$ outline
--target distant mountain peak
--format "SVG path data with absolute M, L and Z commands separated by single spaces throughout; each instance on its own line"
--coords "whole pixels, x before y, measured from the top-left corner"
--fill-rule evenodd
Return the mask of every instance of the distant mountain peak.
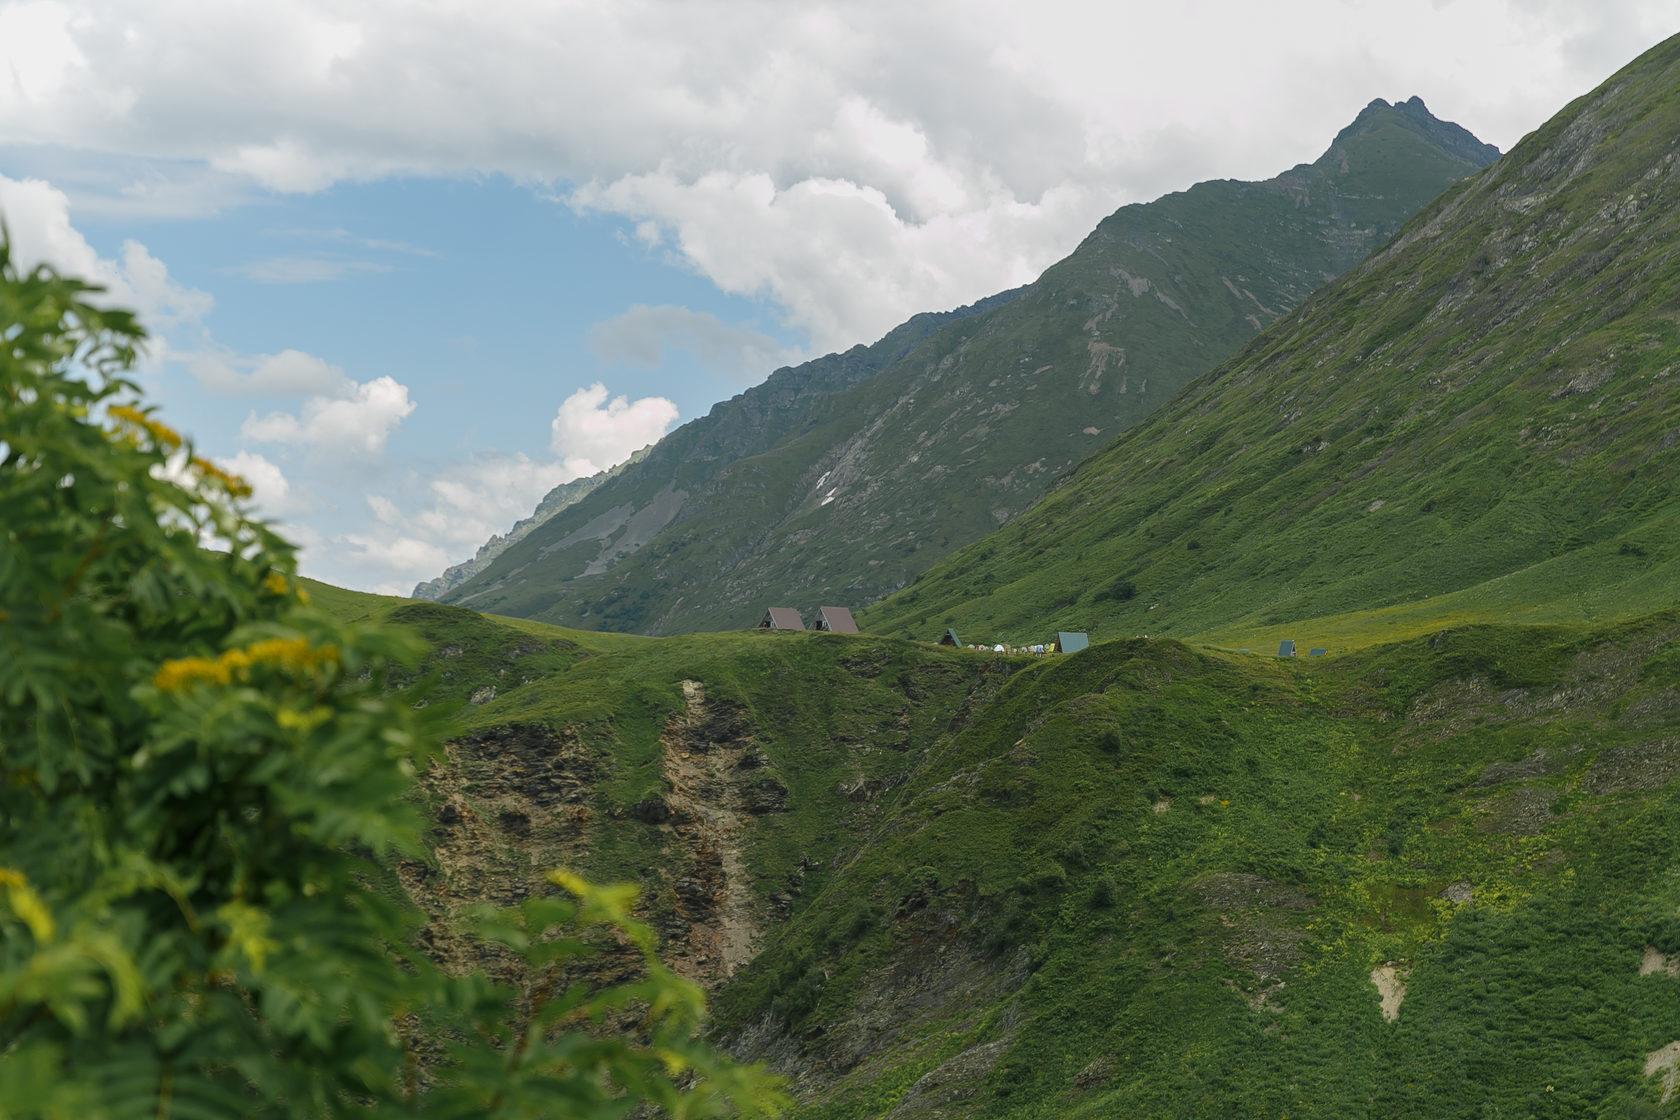
M 1340 132 L 1331 146 L 1332 151 L 1358 137 L 1377 131 L 1386 124 L 1400 123 L 1429 140 L 1449 155 L 1483 167 L 1499 158 L 1502 152 L 1495 146 L 1484 142 L 1462 126 L 1436 117 L 1419 96 L 1414 95 L 1407 99 L 1392 104 L 1381 98 L 1372 99 L 1349 125 Z

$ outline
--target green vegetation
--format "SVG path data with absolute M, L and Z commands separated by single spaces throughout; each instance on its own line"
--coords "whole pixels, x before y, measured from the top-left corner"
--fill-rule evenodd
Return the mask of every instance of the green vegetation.
M 597 876 L 640 873 L 645 910 L 673 962 L 715 988 L 721 1038 L 740 1056 L 769 1060 L 799 1078 L 797 1117 L 1153 1115 L 1655 1115 L 1663 1079 L 1643 1076 L 1645 1058 L 1680 1038 L 1680 841 L 1671 783 L 1680 776 L 1680 614 L 1605 627 L 1476 625 L 1311 662 L 1192 649 L 1172 640 L 1110 642 L 1061 658 L 1008 658 L 864 636 L 743 633 L 646 640 L 548 630 L 588 653 L 461 716 L 451 771 L 432 777 L 437 869 L 414 892 L 440 918 L 567 851 Z M 489 751 L 501 730 L 540 724 L 566 778 Z M 738 798 L 744 775 L 773 774 L 788 793 L 778 808 L 754 814 Z M 754 926 L 748 963 L 724 967 L 717 937 L 727 916 Z M 460 612 L 449 645 L 482 624 L 501 628 L 509 644 L 539 630 Z M 1405 992 L 1391 1021 L 1373 974 L 1388 967 Z M 653 790 L 670 815 L 638 812 Z M 541 798 L 557 779 L 568 791 L 545 809 Z
M 1672 614 L 1633 628 L 1593 633 L 1482 627 L 1312 665 L 1194 652 L 1176 642 L 1118 642 L 1020 671 L 969 727 L 930 746 L 916 776 L 817 897 L 719 997 L 725 1017 L 751 1046 L 765 1014 L 784 1022 L 806 1068 L 840 1071 L 797 1115 L 861 1118 L 916 1104 L 967 1116 L 1626 1115 L 1660 1088 L 1641 1075 L 1645 1056 L 1680 1038 L 1680 989 L 1670 973 L 1639 974 L 1647 950 L 1666 952 L 1676 919 L 1680 833 L 1670 782 L 1680 774 L 1672 652 L 1680 621 Z M 1384 1021 L 1372 971 L 1392 965 L 1406 988 L 1396 1021 Z
M 667 639 L 579 660 L 553 681 L 484 705 L 472 720 L 566 720 L 594 694 L 607 703 L 574 729 L 605 773 L 577 789 L 590 858 L 644 868 L 652 921 L 716 992 L 724 1040 L 797 1076 L 799 1117 L 1325 1116 L 1664 1115 L 1680 1048 L 1680 827 L 1672 790 L 1680 771 L 1673 455 L 1674 208 L 1667 204 L 1671 139 L 1680 126 L 1680 40 L 1650 54 L 1480 177 L 1449 192 L 1373 258 L 1075 472 L 1031 510 L 865 615 L 865 626 L 930 639 L 950 625 L 969 638 L 1031 643 L 1060 628 L 1150 635 L 1051 659 L 1009 659 L 879 638 L 740 634 Z M 787 807 L 708 833 L 706 810 L 729 809 L 736 753 L 779 775 Z M 710 969 L 720 911 L 759 916 L 748 964 Z M 696 751 L 700 696 L 729 702 L 728 736 Z M 1236 652 L 1286 637 L 1334 656 L 1290 661 Z M 672 815 L 636 812 L 654 790 Z M 495 805 L 461 794 L 481 822 Z
M 201 458 L 138 403 L 136 386 L 123 378 L 143 337 L 129 316 L 88 303 L 89 288 L 43 269 L 19 276 L 0 241 L 0 772 L 0 1115 L 7 1117 L 202 1117 L 400 1115 L 449 1117 L 618 1116 L 642 1100 L 680 1117 L 768 1111 L 779 1097 L 764 1074 L 728 1063 L 695 1039 L 702 994 L 658 961 L 652 931 L 629 916 L 634 888 L 597 888 L 558 870 L 514 906 L 465 914 L 453 935 L 508 963 L 517 989 L 465 968 L 446 970 L 416 948 L 417 916 L 391 885 L 391 862 L 425 855 L 410 798 L 415 770 L 435 757 L 408 706 L 388 694 L 418 643 L 397 627 L 347 624 L 303 605 L 290 546 L 241 512 L 246 485 Z
M 784 371 L 665 439 L 646 458 L 538 529 L 445 599 L 478 609 L 591 629 L 664 634 L 752 625 L 767 605 L 864 605 L 902 587 L 932 564 L 1018 515 L 1079 461 L 1148 414 L 1378 245 L 1444 188 L 1498 154 L 1457 127 L 1436 120 L 1416 102 L 1368 106 L 1318 160 L 1261 183 L 1218 181 L 1119 210 L 1033 285 L 943 318 L 917 317 L 875 345 Z M 977 569 L 973 593 L 993 590 Z

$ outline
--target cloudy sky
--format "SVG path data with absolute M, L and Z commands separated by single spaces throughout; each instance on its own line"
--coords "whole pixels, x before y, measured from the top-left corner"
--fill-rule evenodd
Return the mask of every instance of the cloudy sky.
M 1680 26 L 1680 0 L 1296 0 L 1226 2 L 950 0 L 832 3 L 773 0 L 334 0 L 0 0 L 0 210 L 20 254 L 105 283 L 154 333 L 142 379 L 164 416 L 256 486 L 260 507 L 303 545 L 305 572 L 350 587 L 404 593 L 522 517 L 552 485 L 609 465 L 785 364 L 875 338 L 916 311 L 949 308 L 1035 278 L 1113 209 L 1212 177 L 1262 178 L 1316 157 L 1369 100 L 1413 97 L 1503 149 Z

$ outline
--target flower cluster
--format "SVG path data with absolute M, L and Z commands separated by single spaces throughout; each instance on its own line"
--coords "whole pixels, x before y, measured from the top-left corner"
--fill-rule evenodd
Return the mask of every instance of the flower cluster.
M 339 651 L 333 646 L 314 647 L 304 638 L 275 638 L 261 640 L 242 648 L 229 650 L 214 659 L 194 657 L 165 661 L 154 676 L 153 684 L 163 692 L 180 692 L 201 683 L 221 685 L 249 681 L 252 667 L 267 665 L 298 675 L 312 673 L 318 665 L 338 663 Z
M 146 432 L 157 446 L 168 452 L 172 452 L 181 447 L 183 440 L 179 433 L 135 408 L 124 405 L 112 405 L 107 410 L 107 416 L 126 425 L 131 433 L 136 430 Z

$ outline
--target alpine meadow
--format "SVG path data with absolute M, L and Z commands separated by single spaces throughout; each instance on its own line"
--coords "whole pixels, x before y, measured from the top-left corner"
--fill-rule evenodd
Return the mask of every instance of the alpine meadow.
M 1262 182 L 1219 180 L 1116 211 L 1031 285 L 908 320 L 874 343 L 780 370 L 611 470 L 553 491 L 530 519 L 404 599 L 302 579 L 295 546 L 254 512 L 249 486 L 162 423 L 137 374 L 143 327 L 79 279 L 0 263 L 0 1118 L 787 1116 L 791 1120 L 1680 1116 L 1680 35 L 1650 50 L 1502 154 L 1414 99 L 1368 104 L 1317 159 Z

